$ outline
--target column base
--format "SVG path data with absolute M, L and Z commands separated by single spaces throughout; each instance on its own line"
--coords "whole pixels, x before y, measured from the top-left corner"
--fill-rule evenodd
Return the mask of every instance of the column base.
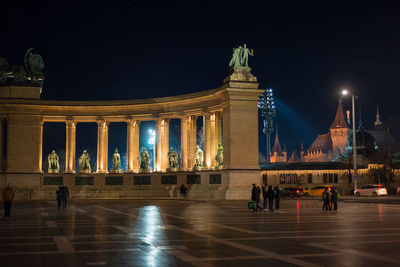
M 122 170 L 120 169 L 112 169 L 111 168 L 110 173 L 122 173 Z
M 166 171 L 167 172 L 177 172 L 179 169 L 175 167 L 171 168 L 167 168 Z

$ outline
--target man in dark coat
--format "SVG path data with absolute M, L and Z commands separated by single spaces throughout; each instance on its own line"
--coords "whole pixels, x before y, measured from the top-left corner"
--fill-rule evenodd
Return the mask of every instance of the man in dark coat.
M 58 190 L 56 192 L 56 196 L 58 207 L 59 210 L 60 208 L 62 203 L 63 193 L 63 189 L 61 185 Z
M 267 197 L 267 184 L 265 184 L 262 188 L 263 201 L 263 209 L 265 210 L 267 207 L 268 198 Z
M 268 186 L 267 196 L 269 203 L 269 210 L 272 211 L 273 211 L 273 203 L 274 195 L 274 191 L 272 187 L 273 186 Z
M 61 187 L 62 191 L 62 205 L 63 209 L 66 209 L 67 200 L 69 197 L 69 191 L 67 186 L 63 186 Z
M 274 189 L 275 206 L 276 209 L 279 209 L 280 207 L 280 191 L 279 186 L 275 186 Z
M 334 211 L 338 210 L 337 209 L 338 194 L 336 189 L 334 186 L 331 190 L 331 200 L 330 198 L 331 204 L 331 208 L 329 209 L 332 209 L 332 203 L 333 205 Z

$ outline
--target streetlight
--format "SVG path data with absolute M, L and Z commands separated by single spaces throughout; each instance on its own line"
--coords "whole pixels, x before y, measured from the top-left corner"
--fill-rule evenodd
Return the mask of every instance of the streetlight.
M 350 93 L 349 92 L 349 91 L 345 89 L 343 90 L 342 91 L 342 95 L 346 96 L 347 95 L 351 95 L 352 97 L 352 124 L 353 130 L 352 128 L 353 136 L 353 144 L 352 148 L 353 152 L 353 159 L 354 179 L 354 190 L 358 189 L 357 188 L 357 182 L 358 178 L 357 171 L 357 157 L 356 159 L 357 153 L 356 139 L 355 122 L 355 98 L 357 98 L 358 97 Z
M 270 139 L 270 135 L 273 131 L 273 118 L 276 117 L 276 109 L 273 97 L 273 90 L 270 88 L 265 91 L 259 98 L 258 105 L 258 107 L 261 111 L 261 116 L 264 117 L 264 126 L 263 133 L 266 134 L 266 147 L 267 145 L 266 158 L 268 164 L 270 161 L 271 150 Z
M 149 131 L 149 135 L 148 144 L 151 145 L 151 149 L 153 150 L 152 156 L 153 164 L 152 163 L 153 167 L 153 172 L 155 169 L 155 134 L 156 134 L 155 130 L 151 129 Z

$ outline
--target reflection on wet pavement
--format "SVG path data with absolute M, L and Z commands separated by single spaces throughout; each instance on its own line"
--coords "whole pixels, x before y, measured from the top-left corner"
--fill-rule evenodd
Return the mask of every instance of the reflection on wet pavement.
M 247 201 L 202 201 L 180 200 L 77 200 L 70 201 L 66 211 L 58 210 L 55 201 L 14 202 L 10 223 L 0 222 L 0 266 L 180 266 L 265 266 L 270 264 L 277 266 L 369 266 L 397 265 L 400 260 L 397 250 L 399 243 L 400 205 L 349 203 L 339 203 L 339 212 L 321 211 L 321 202 L 313 200 L 284 200 L 281 204 L 281 209 L 271 212 L 254 212 L 247 210 Z

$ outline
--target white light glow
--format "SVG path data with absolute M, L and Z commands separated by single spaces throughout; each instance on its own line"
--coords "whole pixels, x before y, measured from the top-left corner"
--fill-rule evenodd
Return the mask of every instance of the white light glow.
M 342 91 L 342 95 L 347 95 L 348 93 L 349 92 L 345 89 L 343 90 Z

